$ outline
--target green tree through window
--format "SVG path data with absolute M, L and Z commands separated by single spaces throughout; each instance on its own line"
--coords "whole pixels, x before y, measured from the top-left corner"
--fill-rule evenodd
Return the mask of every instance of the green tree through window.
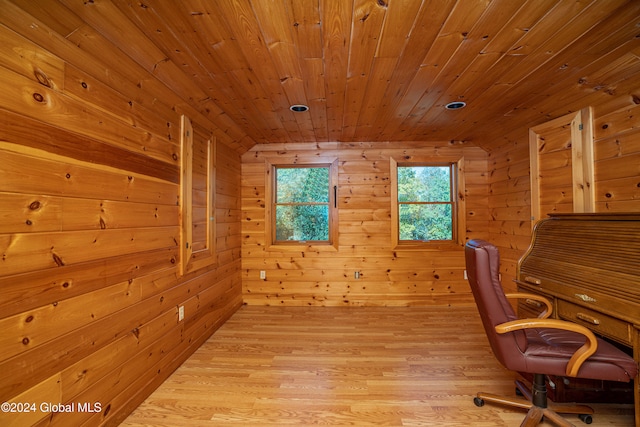
M 275 231 L 276 241 L 318 241 L 325 242 L 329 241 L 329 215 L 330 189 L 329 166 L 321 167 L 275 167 L 275 174 L 276 191 L 275 196 Z
M 439 241 L 454 240 L 454 203 L 452 195 L 452 165 L 446 166 L 398 166 L 397 170 L 398 178 L 398 203 L 399 241 Z

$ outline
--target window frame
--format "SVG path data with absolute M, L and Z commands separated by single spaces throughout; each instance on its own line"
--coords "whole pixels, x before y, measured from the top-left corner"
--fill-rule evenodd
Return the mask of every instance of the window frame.
M 337 200 L 338 178 L 338 166 L 337 159 L 332 159 L 329 161 L 321 161 L 297 163 L 270 162 L 266 160 L 266 169 L 267 173 L 266 182 L 266 191 L 265 234 L 267 237 L 267 249 L 271 248 L 276 249 L 291 249 L 300 250 L 301 247 L 308 247 L 316 249 L 320 251 L 325 250 L 337 251 L 338 243 L 338 215 Z M 280 168 L 319 168 L 321 167 L 328 168 L 329 174 L 329 183 L 328 187 L 329 195 L 328 210 L 329 208 L 328 231 L 328 240 L 324 241 L 309 240 L 305 241 L 301 240 L 283 241 L 276 239 L 276 210 L 277 182 L 276 184 L 277 175 L 276 171 Z
M 202 268 L 217 265 L 216 242 L 216 216 L 215 212 L 216 190 L 216 138 L 200 128 L 186 116 L 182 114 L 181 118 L 180 163 L 180 195 L 179 199 L 180 215 L 180 253 L 179 274 L 183 275 Z M 194 236 L 195 227 L 205 228 L 199 236 Z M 200 177 L 199 184 L 195 178 L 198 173 Z M 195 210 L 201 210 L 200 215 L 196 214 Z
M 456 158 L 412 158 L 399 161 L 391 157 L 390 168 L 391 194 L 391 228 L 392 248 L 397 249 L 440 249 L 455 246 L 464 245 L 466 227 L 464 197 L 465 192 L 464 165 L 464 157 Z M 451 168 L 450 184 L 451 188 L 452 222 L 452 240 L 433 240 L 429 241 L 415 240 L 400 240 L 399 210 L 402 203 L 398 201 L 398 167 L 441 167 L 446 166 Z

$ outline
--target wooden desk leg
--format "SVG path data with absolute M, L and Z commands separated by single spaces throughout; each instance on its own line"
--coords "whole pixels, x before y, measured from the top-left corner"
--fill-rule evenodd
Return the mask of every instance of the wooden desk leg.
M 640 427 L 640 370 L 635 378 L 634 383 L 634 401 L 635 423 L 635 427 Z M 640 326 L 635 324 L 634 329 L 633 346 L 633 356 L 636 363 L 640 363 Z

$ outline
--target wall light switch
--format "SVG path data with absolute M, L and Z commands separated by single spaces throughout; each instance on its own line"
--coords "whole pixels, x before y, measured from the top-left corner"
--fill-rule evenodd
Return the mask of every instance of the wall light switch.
M 185 320 L 184 319 L 185 313 L 184 306 L 179 306 L 179 314 L 178 312 L 179 317 L 179 321 Z
M 260 272 L 260 279 L 265 280 L 266 278 L 266 271 L 262 270 Z

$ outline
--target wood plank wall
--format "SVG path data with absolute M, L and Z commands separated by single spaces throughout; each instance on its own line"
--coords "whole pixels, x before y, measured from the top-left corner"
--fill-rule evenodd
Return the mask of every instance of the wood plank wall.
M 188 74 L 164 61 L 163 53 L 149 45 L 114 45 L 129 36 L 119 30 L 122 17 L 109 2 L 100 3 L 116 17 L 109 21 L 95 11 L 85 17 L 94 27 L 78 18 L 82 3 L 51 2 L 46 9 L 37 2 L 0 0 L 0 299 L 0 402 L 83 403 L 96 412 L 51 413 L 40 408 L 19 418 L 0 412 L 0 425 L 78 425 L 117 424 L 207 338 L 242 303 L 280 305 L 394 305 L 473 304 L 465 279 L 462 247 L 443 251 L 402 251 L 391 248 L 389 158 L 405 156 L 438 159 L 444 156 L 465 155 L 467 238 L 488 238 L 502 249 L 504 283 L 514 276 L 516 261 L 528 245 L 530 233 L 529 167 L 527 128 L 504 136 L 503 142 L 482 142 L 493 148 L 489 154 L 474 146 L 445 142 L 353 144 L 342 143 L 261 145 L 240 156 L 252 142 L 205 95 Z M 339 161 L 339 246 L 336 252 L 265 250 L 265 158 L 289 155 L 303 161 L 320 153 L 334 155 Z M 179 189 L 179 123 L 181 114 L 216 137 L 217 145 L 216 192 L 216 266 L 201 269 L 181 278 L 177 271 L 180 215 L 177 205 Z M 640 211 L 640 131 L 638 96 L 612 97 L 610 102 L 594 105 L 596 145 L 596 207 L 598 211 Z M 178 306 L 186 306 L 185 321 L 178 321 Z M 266 270 L 267 280 L 259 280 L 259 270 Z
M 638 95 L 613 96 L 607 101 L 593 106 L 595 193 L 595 212 L 640 212 L 640 84 L 637 89 L 631 92 Z M 505 137 L 505 144 L 499 144 L 489 153 L 490 209 L 490 240 L 500 247 L 502 259 L 503 283 L 508 290 L 516 290 L 512 282 L 515 277 L 517 262 L 529 245 L 531 234 L 530 208 L 529 153 L 527 129 L 522 129 Z M 556 200 L 553 210 L 558 212 L 567 210 L 563 200 Z M 566 166 L 569 174 L 571 166 Z M 633 76 L 637 81 L 640 76 Z M 553 173 L 561 173 L 557 170 Z
M 394 305 L 471 304 L 472 300 L 464 274 L 463 246 L 445 250 L 400 250 L 391 247 L 390 159 L 420 159 L 434 161 L 464 155 L 466 184 L 466 238 L 488 238 L 487 154 L 478 147 L 447 142 L 390 143 L 281 144 L 257 145 L 242 156 L 242 266 L 244 302 L 248 304 L 287 305 Z M 319 251 L 304 246 L 295 252 L 266 247 L 265 225 L 265 162 L 288 158 L 298 163 L 312 161 L 319 156 L 337 158 L 339 163 L 338 203 L 339 219 L 337 252 Z M 260 280 L 260 270 L 266 271 L 266 280 Z M 360 272 L 360 279 L 353 277 L 356 271 Z
M 239 145 L 205 116 L 206 104 L 199 111 L 189 106 L 179 91 L 191 84 L 178 81 L 172 90 L 90 28 L 74 29 L 73 14 L 34 7 L 51 26 L 5 1 L 0 7 L 0 88 L 0 354 L 0 402 L 34 403 L 34 411 L 22 414 L 0 412 L 0 425 L 116 425 L 145 398 L 241 305 L 240 173 L 241 161 Z M 194 123 L 217 138 L 216 211 L 216 242 L 217 266 L 204 268 L 182 277 L 178 274 L 180 147 L 180 114 L 187 114 Z M 88 405 L 65 413 L 53 413 L 42 403 Z M 178 320 L 178 306 L 186 308 L 184 321 Z

